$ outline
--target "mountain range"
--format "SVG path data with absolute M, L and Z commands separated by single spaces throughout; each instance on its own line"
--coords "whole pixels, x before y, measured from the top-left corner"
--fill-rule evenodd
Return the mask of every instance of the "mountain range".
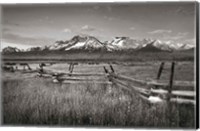
M 135 39 L 132 39 L 128 37 L 115 37 L 113 40 L 109 41 L 102 42 L 100 41 L 96 38 L 92 36 L 83 36 L 77 35 L 72 38 L 72 39 L 64 41 L 57 41 L 53 44 L 48 46 L 38 47 L 33 47 L 26 50 L 21 50 L 15 47 L 7 47 L 2 50 L 3 53 L 16 52 L 21 52 L 40 51 L 67 51 L 80 50 L 95 51 L 99 50 L 112 52 L 117 51 L 124 51 L 128 50 L 135 51 L 154 52 L 167 51 L 186 50 L 188 50 L 194 48 L 194 46 L 190 44 L 176 43 L 169 41 L 166 42 L 158 40 L 148 39 L 139 40 Z

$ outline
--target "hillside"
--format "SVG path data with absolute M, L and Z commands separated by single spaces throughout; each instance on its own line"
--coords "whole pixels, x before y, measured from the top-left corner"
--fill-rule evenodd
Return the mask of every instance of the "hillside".
M 177 51 L 181 51 L 188 50 L 194 48 L 194 45 L 188 44 L 178 43 L 174 43 L 170 41 L 165 41 L 149 39 L 143 39 L 141 40 L 137 39 L 133 39 L 129 37 L 116 37 L 112 40 L 110 41 L 102 42 L 95 37 L 94 36 L 80 35 L 82 36 L 79 35 L 75 36 L 69 40 L 62 41 L 64 40 L 57 41 L 53 44 L 43 46 L 39 47 L 32 47 L 30 48 L 25 51 L 20 51 L 22 50 L 15 48 L 17 47 L 10 47 L 4 48 L 2 52 L 4 53 L 21 52 L 32 52 L 36 51 L 40 52 L 47 51 L 55 51 L 74 52 L 81 51 L 94 52 L 98 51 L 105 52 L 125 52 L 123 53 L 129 52 L 133 52 L 137 51 L 142 52 L 153 52 L 170 51 L 168 52 Z
M 142 52 L 161 52 L 164 50 L 159 49 L 159 48 L 154 46 L 153 44 L 155 43 L 153 42 L 149 44 L 142 48 L 137 51 Z

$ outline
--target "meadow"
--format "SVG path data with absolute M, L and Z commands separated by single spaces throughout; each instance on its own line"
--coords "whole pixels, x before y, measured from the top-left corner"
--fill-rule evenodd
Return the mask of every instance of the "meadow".
M 45 51 L 39 52 L 41 51 L 23 52 L 17 52 L 5 54 L 2 54 L 2 57 L 3 61 L 13 61 L 11 60 L 20 61 L 26 60 L 29 61 L 62 61 L 60 62 L 67 61 L 75 61 L 79 62 L 96 61 L 110 62 L 115 61 L 121 61 L 125 62 L 134 61 L 142 61 L 140 62 L 152 61 L 194 61 L 194 50 L 189 51 L 185 51 L 165 52 L 138 52 L 128 51 L 122 52 L 124 51 L 116 52 L 94 52 L 82 51 L 79 50 L 75 51 L 70 51 L 66 52 L 58 51 Z
M 195 106 L 182 104 L 172 104 L 172 108 L 170 116 L 170 121 L 169 118 L 168 107 L 166 103 L 158 104 L 150 104 L 142 99 L 134 92 L 131 94 L 120 88 L 119 85 L 113 84 L 105 84 L 89 83 L 86 81 L 82 83 L 68 84 L 53 83 L 51 78 L 36 77 L 35 73 L 28 74 L 17 71 L 13 73 L 3 71 L 2 76 L 3 112 L 3 125 L 26 125 L 31 126 L 35 125 L 44 126 L 68 126 L 113 127 L 125 127 L 144 128 L 148 127 L 155 128 L 167 128 L 171 127 L 182 128 L 194 128 L 195 124 Z M 135 78 L 146 80 L 155 79 L 160 63 L 159 61 L 150 61 L 148 62 L 126 62 L 113 64 L 115 71 L 119 74 L 121 74 Z M 194 81 L 194 62 L 192 61 L 186 62 L 177 62 L 175 68 L 175 80 L 179 80 Z M 92 65 L 86 64 L 77 64 L 74 69 L 74 73 L 104 73 L 103 66 L 108 66 L 108 64 L 96 64 Z M 61 63 L 44 68 L 53 71 L 67 72 L 69 65 L 65 63 Z M 170 73 L 170 63 L 166 62 L 161 78 L 168 81 Z M 31 67 L 37 68 L 37 65 L 32 64 Z

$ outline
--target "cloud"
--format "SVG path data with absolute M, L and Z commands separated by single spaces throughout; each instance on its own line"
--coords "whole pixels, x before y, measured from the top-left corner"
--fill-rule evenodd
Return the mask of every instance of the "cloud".
M 16 27 L 20 26 L 20 24 L 6 20 L 4 22 L 3 20 L 3 25 L 9 27 Z
M 176 35 L 183 36 L 189 35 L 188 34 L 188 32 L 180 32 Z
M 101 7 L 97 6 L 92 7 L 96 10 L 97 10 Z
M 184 16 L 194 15 L 195 11 L 195 9 L 194 8 L 190 8 L 189 10 L 189 8 L 185 8 L 181 6 L 182 7 L 180 7 L 175 10 L 175 14 L 180 15 L 186 15 Z
M 10 28 L 4 27 L 2 29 L 3 34 L 4 33 L 6 33 L 10 31 Z
M 135 30 L 135 27 L 131 27 L 128 29 L 132 30 Z
M 185 38 L 187 38 L 189 33 L 187 32 L 179 32 L 175 34 L 174 33 L 172 34 L 163 34 L 162 38 L 166 40 L 170 40 L 177 41 L 184 40 L 185 42 Z
M 84 31 L 91 32 L 96 30 L 96 28 L 88 25 L 85 25 L 81 27 L 81 30 Z
M 185 40 L 186 43 L 195 45 L 196 41 L 196 39 L 192 38 L 194 39 L 189 39 Z
M 113 17 L 105 16 L 103 18 L 109 21 L 112 21 L 114 18 Z
M 188 32 L 180 32 L 175 35 L 173 36 L 168 37 L 175 40 L 181 39 L 188 35 Z
M 87 8 L 87 10 L 85 11 L 90 12 L 94 12 L 96 9 L 96 11 L 100 9 L 100 6 L 96 5 L 91 8 Z
M 108 12 L 112 12 L 112 7 L 108 5 L 106 6 L 100 6 L 96 5 L 91 8 L 88 8 L 87 11 L 90 12 L 94 11 L 95 10 L 102 10 L 100 9 L 107 11 Z
M 66 28 L 62 31 L 66 33 L 71 33 L 72 31 L 70 29 Z
M 52 24 L 55 22 L 53 20 L 49 20 L 49 23 Z
M 44 19 L 49 20 L 49 16 L 45 16 Z
M 15 47 L 19 49 L 27 49 L 34 46 L 35 45 L 31 45 L 16 43 L 8 42 L 4 40 L 1 42 L 1 52 L 3 48 L 10 46 L 11 47 Z
M 110 13 L 112 11 L 112 7 L 110 6 L 106 6 L 106 8 Z
M 21 45 L 25 45 L 40 46 L 54 43 L 56 40 L 51 38 L 43 37 L 32 37 L 24 36 L 16 34 L 10 33 L 6 33 L 2 34 L 3 41 L 4 40 L 8 43 L 20 43 Z
M 160 34 L 167 33 L 171 33 L 173 31 L 169 30 L 159 29 L 160 30 L 155 30 L 147 33 L 151 34 Z
M 11 22 L 7 20 L 6 19 L 3 23 L 3 24 L 2 28 L 3 26 L 2 30 L 3 34 L 4 32 L 8 32 L 14 29 L 19 29 L 17 28 L 21 27 L 21 25 L 14 22 Z

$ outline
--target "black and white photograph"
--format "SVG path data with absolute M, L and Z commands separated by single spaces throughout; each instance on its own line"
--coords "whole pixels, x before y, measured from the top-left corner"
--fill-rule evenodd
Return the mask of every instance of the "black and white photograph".
M 196 73 L 197 31 L 197 1 L 189 2 L 124 2 L 96 3 L 66 3 L 58 4 L 54 3 L 38 4 L 1 4 L 1 38 L 1 77 L 1 122 L 3 126 L 46 127 L 77 127 L 118 128 L 169 129 L 173 128 L 178 129 L 192 129 L 196 128 L 196 108 L 197 104 Z

